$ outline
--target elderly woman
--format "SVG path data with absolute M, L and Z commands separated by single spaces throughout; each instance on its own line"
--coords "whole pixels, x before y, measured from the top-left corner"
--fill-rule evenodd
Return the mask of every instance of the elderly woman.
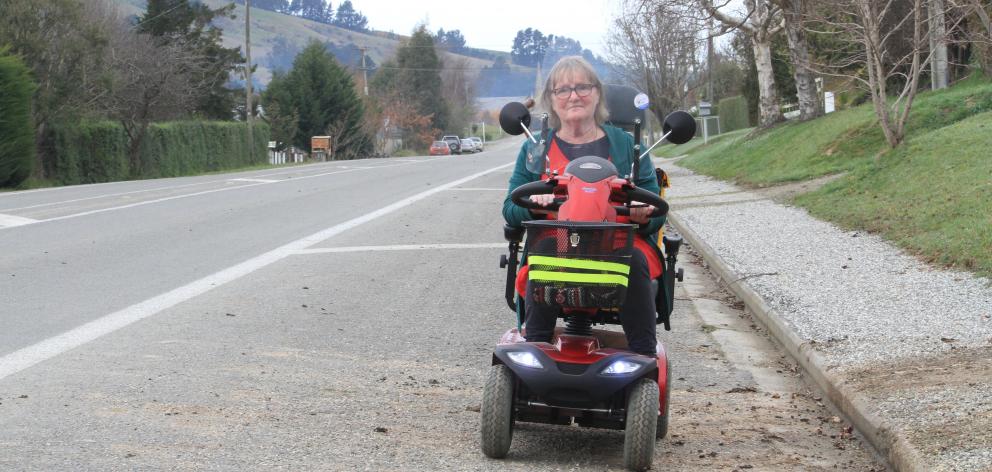
M 611 160 L 618 169 L 631 169 L 634 153 L 632 137 L 621 129 L 605 124 L 608 114 L 603 95 L 603 85 L 590 64 L 578 55 L 560 59 L 550 71 L 541 100 L 550 115 L 549 124 L 551 128 L 546 149 L 552 170 L 561 174 L 572 159 L 592 155 Z M 640 224 L 632 258 L 626 299 L 621 311 L 621 320 L 630 350 L 650 356 L 656 355 L 656 338 L 655 305 L 650 280 L 660 275 L 662 268 L 660 258 L 654 248 L 659 230 L 665 222 L 665 217 L 647 218 L 654 207 L 631 208 L 630 221 Z M 504 204 L 503 214 L 509 225 L 520 226 L 524 221 L 542 218 L 547 212 L 520 207 L 511 201 L 509 192 L 523 184 L 542 179 L 542 175 L 529 171 L 527 165 L 527 154 L 533 151 L 532 142 L 526 141 L 519 153 Z M 530 342 L 550 342 L 559 312 L 558 308 L 525 303 L 525 339 Z M 638 187 L 658 193 L 659 189 L 650 159 L 646 156 L 639 166 L 640 170 L 635 182 Z M 538 195 L 530 197 L 544 207 L 552 202 L 553 195 Z

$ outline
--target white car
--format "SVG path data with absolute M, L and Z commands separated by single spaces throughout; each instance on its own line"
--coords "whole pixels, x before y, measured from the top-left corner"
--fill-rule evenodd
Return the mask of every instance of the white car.
M 462 152 L 478 152 L 482 150 L 477 148 L 475 143 L 473 140 L 466 138 L 461 139 L 461 148 Z
M 484 144 L 481 138 L 477 137 L 469 137 L 468 139 L 472 140 L 475 144 L 475 149 L 478 153 L 484 151 Z

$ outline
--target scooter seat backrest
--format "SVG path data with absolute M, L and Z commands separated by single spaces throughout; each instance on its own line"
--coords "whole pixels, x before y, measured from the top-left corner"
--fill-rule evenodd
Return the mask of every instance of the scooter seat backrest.
M 609 116 L 607 123 L 625 129 L 629 131 L 633 128 L 635 120 L 640 120 L 642 124 L 645 123 L 646 116 L 645 111 L 637 108 L 634 104 L 635 98 L 640 92 L 633 87 L 621 85 L 608 84 L 604 86 L 604 93 Z

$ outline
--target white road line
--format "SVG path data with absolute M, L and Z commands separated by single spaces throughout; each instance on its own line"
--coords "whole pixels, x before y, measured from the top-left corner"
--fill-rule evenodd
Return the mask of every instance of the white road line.
M 165 310 L 267 266 L 299 251 L 320 243 L 338 234 L 389 214 L 435 194 L 512 165 L 511 162 L 430 189 L 364 215 L 328 228 L 265 253 L 160 295 L 107 315 L 66 332 L 0 357 L 0 380 L 49 359 Z
M 67 203 L 73 203 L 90 200 L 105 198 L 157 191 L 170 190 L 206 184 L 219 182 L 221 181 L 207 181 L 173 186 L 161 187 L 132 191 L 107 194 L 60 201 L 13 208 L 0 209 L 0 211 L 10 211 L 30 209 L 42 207 L 51 206 Z
M 297 181 L 305 179 L 321 177 L 329 175 L 359 171 L 364 169 L 355 168 L 347 169 L 302 176 L 283 180 L 270 180 L 256 179 L 257 183 L 221 188 L 187 194 L 178 195 L 111 207 L 93 210 L 72 214 L 40 220 L 32 221 L 35 223 L 42 223 L 69 219 L 96 214 L 125 209 L 168 201 L 208 194 L 226 191 L 243 189 L 261 185 L 267 185 L 285 182 Z M 374 167 L 374 169 L 411 165 L 408 163 Z M 223 180 L 218 182 L 230 181 L 234 179 Z M 0 229 L 6 228 L 0 224 Z
M 26 225 L 31 224 L 38 222 L 38 220 L 17 216 L 16 215 L 0 214 L 0 227 L 9 227 Z
M 244 182 L 265 183 L 274 183 L 280 180 L 267 179 L 245 178 L 235 178 L 233 179 L 228 179 L 228 181 Z
M 475 244 L 426 244 L 404 245 L 366 246 L 355 246 L 305 249 L 298 250 L 293 252 L 294 255 L 359 252 L 378 251 L 404 251 L 417 250 L 440 249 L 482 249 L 503 248 L 507 248 L 507 243 L 479 243 Z
M 453 188 L 449 191 L 493 191 L 506 192 L 508 188 L 483 188 L 465 187 L 460 188 Z

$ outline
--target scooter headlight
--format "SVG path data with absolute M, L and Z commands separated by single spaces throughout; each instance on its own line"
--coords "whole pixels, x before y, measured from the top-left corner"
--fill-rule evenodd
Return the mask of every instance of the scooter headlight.
M 601 373 L 605 375 L 613 375 L 628 374 L 634 372 L 639 369 L 642 365 L 626 360 L 617 360 L 605 368 Z
M 522 366 L 539 369 L 543 368 L 543 366 L 537 357 L 532 353 L 524 351 L 507 352 L 507 355 L 513 362 Z

